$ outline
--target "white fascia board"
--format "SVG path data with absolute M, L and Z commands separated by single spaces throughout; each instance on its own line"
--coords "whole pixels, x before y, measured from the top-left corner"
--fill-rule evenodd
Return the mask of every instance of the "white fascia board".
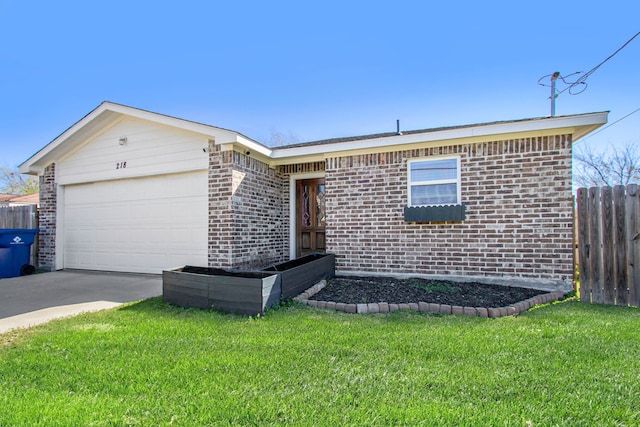
M 201 134 L 214 138 L 216 144 L 239 143 L 254 151 L 262 153 L 268 157 L 272 153 L 266 147 L 236 132 L 225 129 L 138 109 L 105 101 L 84 117 L 70 127 L 39 151 L 24 162 L 19 165 L 19 172 L 36 174 L 41 173 L 45 166 L 53 161 L 62 146 L 69 141 L 73 146 L 73 138 L 84 130 L 91 129 L 91 124 L 99 128 L 123 116 L 128 116 Z M 105 123 L 96 122 L 99 118 L 103 118 Z
M 217 143 L 221 144 L 234 142 L 239 133 L 221 128 L 173 117 L 122 105 L 109 103 L 107 102 L 110 110 L 125 115 L 185 130 L 209 136 L 214 137 Z
M 35 166 L 30 163 L 31 158 L 30 158 L 18 166 L 18 172 L 21 174 L 30 174 L 38 176 L 44 171 L 44 168 L 39 166 Z
M 271 157 L 275 159 L 331 153 L 336 152 L 369 149 L 418 143 L 443 141 L 485 136 L 531 132 L 540 132 L 555 129 L 574 129 L 582 127 L 590 127 L 590 131 L 606 123 L 608 113 L 604 112 L 572 116 L 554 117 L 516 122 L 499 123 L 420 133 L 354 141 L 314 145 L 299 147 L 274 149 Z M 579 136 L 585 136 L 581 132 Z
M 32 165 L 28 167 L 27 166 L 23 167 L 24 163 L 18 167 L 19 174 L 34 174 L 38 176 L 42 175 L 43 174 L 45 169 L 44 167 Z
M 181 119 L 150 112 L 116 104 L 113 104 L 113 110 L 124 114 L 177 128 L 213 137 L 216 145 L 223 145 L 231 143 L 236 143 L 241 145 L 247 149 L 261 154 L 270 158 L 272 150 L 265 146 L 237 132 L 222 128 Z
M 247 150 L 261 154 L 267 157 L 272 157 L 273 151 L 275 151 L 270 148 L 250 139 L 243 136 L 244 135 L 236 134 L 235 142 L 236 142 L 246 148 Z
M 46 165 L 37 165 L 38 162 L 46 158 L 59 147 L 76 134 L 82 129 L 106 111 L 109 103 L 104 102 L 96 108 L 62 133 L 48 144 L 33 155 L 23 163 L 19 165 L 18 169 L 20 173 L 37 173 L 43 170 Z

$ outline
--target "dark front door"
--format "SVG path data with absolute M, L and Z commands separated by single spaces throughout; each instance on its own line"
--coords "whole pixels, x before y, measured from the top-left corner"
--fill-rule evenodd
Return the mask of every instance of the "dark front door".
M 325 225 L 326 221 L 325 212 L 325 181 L 323 177 L 318 179 L 312 179 L 296 181 L 296 201 L 297 205 L 296 212 L 296 224 L 296 257 L 302 256 L 316 252 L 325 252 Z

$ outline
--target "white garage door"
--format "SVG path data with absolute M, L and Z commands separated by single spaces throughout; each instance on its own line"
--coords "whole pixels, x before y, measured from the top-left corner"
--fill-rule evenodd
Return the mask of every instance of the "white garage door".
M 185 265 L 185 264 L 207 266 L 208 203 L 207 198 L 207 172 L 188 173 L 65 186 L 64 196 L 64 226 L 63 230 L 64 248 L 63 262 L 65 268 L 148 273 L 160 273 L 164 269 Z

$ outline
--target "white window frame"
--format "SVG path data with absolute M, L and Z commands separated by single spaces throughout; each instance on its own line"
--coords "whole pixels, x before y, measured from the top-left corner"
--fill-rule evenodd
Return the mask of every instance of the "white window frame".
M 407 189 L 408 205 L 409 207 L 430 206 L 436 206 L 461 205 L 461 179 L 460 156 L 435 156 L 433 157 L 429 157 L 413 159 L 407 162 Z M 411 165 L 414 163 L 442 160 L 446 160 L 447 159 L 456 159 L 456 179 L 422 181 L 413 182 L 411 180 Z M 427 205 L 413 204 L 412 197 L 412 192 L 411 190 L 413 186 L 420 186 L 444 184 L 452 184 L 452 183 L 456 184 L 456 202 L 452 204 L 451 203 L 441 204 L 431 204 Z

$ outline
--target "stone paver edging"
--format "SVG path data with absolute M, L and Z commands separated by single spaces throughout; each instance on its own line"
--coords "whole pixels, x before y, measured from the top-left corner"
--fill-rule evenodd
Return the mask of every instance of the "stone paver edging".
M 313 307 L 331 309 L 355 314 L 378 313 L 387 313 L 399 310 L 410 310 L 424 312 L 471 316 L 475 317 L 495 318 L 520 314 L 534 306 L 562 299 L 565 294 L 559 291 L 542 294 L 508 306 L 495 308 L 454 306 L 443 304 L 421 302 L 415 303 L 389 304 L 385 302 L 373 303 L 351 304 L 311 300 L 310 298 L 326 286 L 326 280 L 322 280 L 293 299 L 298 302 Z

